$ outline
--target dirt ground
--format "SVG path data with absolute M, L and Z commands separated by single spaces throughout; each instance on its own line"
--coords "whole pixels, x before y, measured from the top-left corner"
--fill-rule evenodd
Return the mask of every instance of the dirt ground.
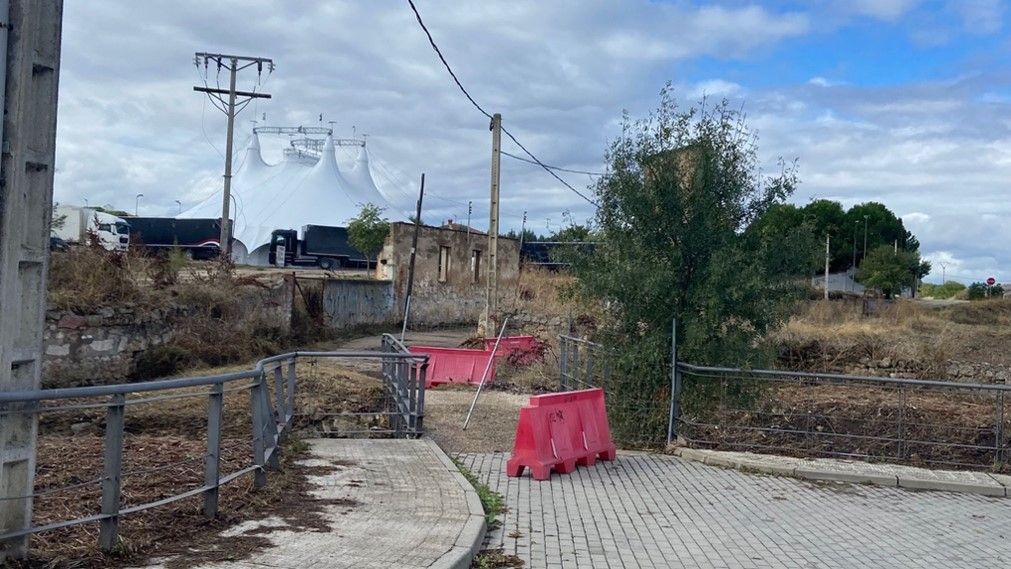
M 519 408 L 527 402 L 529 396 L 503 391 L 483 390 L 467 430 L 463 431 L 462 426 L 475 393 L 474 388 L 452 388 L 440 387 L 426 392 L 424 425 L 427 432 L 447 454 L 483 452 L 510 452 L 512 448 Z

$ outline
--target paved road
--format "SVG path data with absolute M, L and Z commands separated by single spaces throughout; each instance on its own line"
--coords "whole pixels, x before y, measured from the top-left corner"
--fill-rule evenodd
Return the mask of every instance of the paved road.
M 525 560 L 529 568 L 786 568 L 954 568 L 1011 567 L 1011 506 L 1007 499 L 941 492 L 925 492 L 847 484 L 823 484 L 711 467 L 669 456 L 622 453 L 613 463 L 602 463 L 538 483 L 527 476 L 510 480 L 504 473 L 505 454 L 473 454 L 460 456 L 465 465 L 504 497 L 509 508 L 502 526 L 488 534 L 486 546 L 501 547 Z

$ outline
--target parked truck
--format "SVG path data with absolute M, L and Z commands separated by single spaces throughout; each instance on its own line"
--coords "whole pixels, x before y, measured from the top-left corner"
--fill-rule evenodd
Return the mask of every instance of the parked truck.
M 128 217 L 133 246 L 154 252 L 165 252 L 175 249 L 180 250 L 189 258 L 198 260 L 217 258 L 220 254 L 220 220 L 216 218 L 202 218 L 180 219 L 165 217 Z
M 350 245 L 346 228 L 316 225 L 307 225 L 302 228 L 300 239 L 297 231 L 292 229 L 280 229 L 272 231 L 269 255 L 269 264 L 276 266 L 317 266 L 322 269 L 329 270 L 339 267 L 357 266 L 367 262 L 365 255 Z
M 130 224 L 122 218 L 91 208 L 75 206 L 58 205 L 54 211 L 54 225 L 52 229 L 52 236 L 56 237 L 71 245 L 88 245 L 93 238 L 97 244 L 110 251 L 127 251 L 130 243 Z

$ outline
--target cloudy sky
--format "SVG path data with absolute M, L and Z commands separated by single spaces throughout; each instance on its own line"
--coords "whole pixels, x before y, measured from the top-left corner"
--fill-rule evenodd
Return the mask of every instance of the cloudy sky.
M 505 125 L 544 162 L 573 169 L 600 171 L 606 142 L 614 136 L 623 109 L 638 117 L 656 104 L 658 91 L 670 79 L 688 104 L 704 94 L 741 104 L 759 135 L 761 157 L 772 168 L 779 156 L 799 161 L 802 186 L 792 200 L 802 204 L 813 198 L 837 199 L 847 206 L 869 200 L 885 202 L 917 235 L 939 281 L 941 260 L 947 264 L 947 277 L 967 281 L 993 276 L 1011 281 L 1011 40 L 1004 20 L 1009 16 L 1001 0 L 892 0 L 723 2 L 562 0 L 455 1 L 415 0 L 429 28 L 464 85 L 485 108 L 502 113 Z M 237 151 L 257 118 L 274 125 L 316 124 L 321 113 L 343 135 L 367 133 L 371 151 L 384 170 L 377 180 L 398 209 L 411 210 L 420 172 L 427 172 L 427 219 L 464 219 L 472 200 L 475 220 L 487 219 L 490 142 L 487 120 L 458 91 L 429 46 L 405 0 L 213 0 L 74 0 L 66 2 L 58 136 L 56 198 L 60 203 L 105 205 L 132 210 L 139 192 L 141 214 L 170 215 L 207 197 L 222 181 L 225 117 L 191 87 L 204 81 L 192 63 L 195 50 L 273 57 L 278 69 L 260 84 L 274 99 L 248 106 L 237 124 Z M 503 229 L 518 228 L 524 210 L 534 230 L 558 229 L 566 209 L 578 223 L 592 217 L 592 207 L 535 166 L 504 158 L 502 181 Z M 580 190 L 593 181 L 587 174 L 560 174 Z M 239 88 L 254 88 L 257 78 L 254 71 L 241 76 Z

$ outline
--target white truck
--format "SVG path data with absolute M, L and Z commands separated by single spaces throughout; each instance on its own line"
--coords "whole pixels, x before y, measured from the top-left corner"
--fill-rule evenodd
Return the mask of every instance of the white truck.
M 102 247 L 110 251 L 128 251 L 130 239 L 130 224 L 122 218 L 91 208 L 59 205 L 54 210 L 54 220 L 62 220 L 61 226 L 53 228 L 52 234 L 70 244 L 85 245 L 89 243 L 89 234 L 93 234 Z

